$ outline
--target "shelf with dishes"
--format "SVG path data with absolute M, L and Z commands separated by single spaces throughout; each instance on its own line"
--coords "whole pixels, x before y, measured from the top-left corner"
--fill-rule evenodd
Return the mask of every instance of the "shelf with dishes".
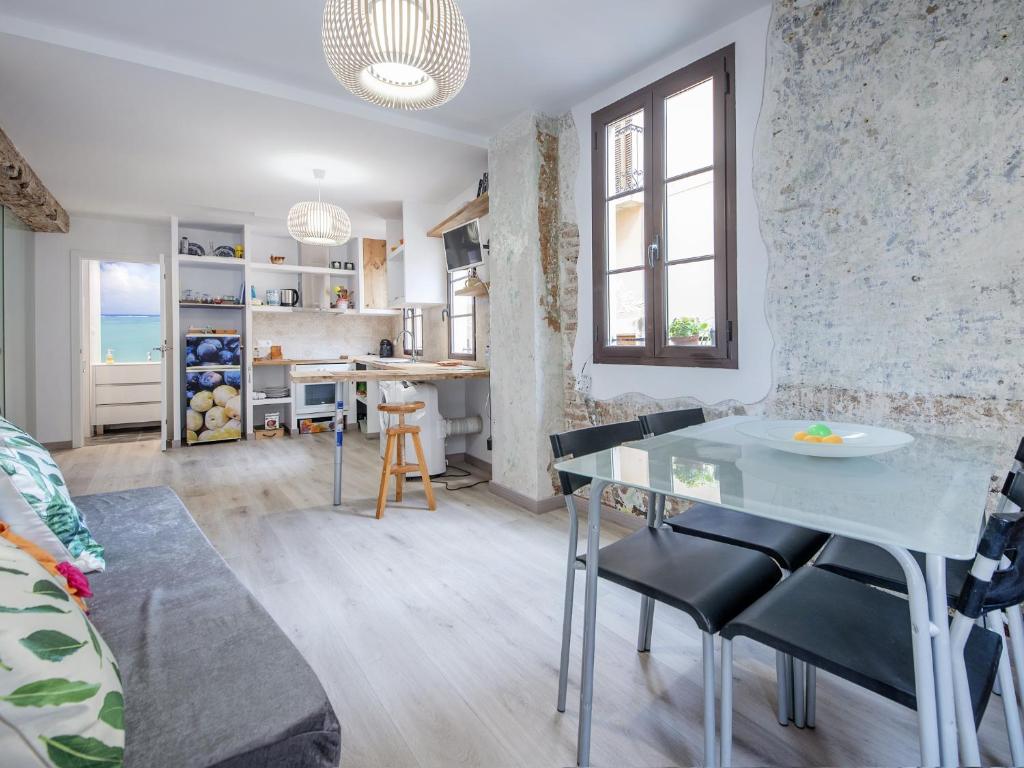
M 225 303 L 186 301 L 180 301 L 178 306 L 184 309 L 244 309 L 246 304 L 236 303 Z
M 357 275 L 357 270 L 336 269 L 329 267 L 324 267 L 305 265 L 282 263 L 281 264 L 249 262 L 250 269 L 254 271 L 283 274 L 302 274 L 332 276 L 346 276 L 353 277 Z

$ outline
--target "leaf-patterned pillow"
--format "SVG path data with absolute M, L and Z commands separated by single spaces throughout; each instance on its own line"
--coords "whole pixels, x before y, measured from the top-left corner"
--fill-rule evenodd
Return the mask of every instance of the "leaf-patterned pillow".
M 50 766 L 57 768 L 116 768 L 123 764 L 124 739 L 124 705 L 123 688 L 115 658 L 95 628 L 62 587 L 32 556 L 0 538 L 0 753 L 3 765 Z
M 103 547 L 92 537 L 70 496 L 60 470 L 47 450 L 25 432 L 0 417 L 0 480 L 6 479 L 67 550 L 76 565 L 84 572 L 103 570 L 105 566 Z

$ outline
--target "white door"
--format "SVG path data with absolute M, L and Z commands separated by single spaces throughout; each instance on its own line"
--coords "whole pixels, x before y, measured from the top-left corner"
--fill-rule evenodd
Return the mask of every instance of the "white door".
M 160 254 L 160 333 L 161 345 L 152 351 L 159 353 L 160 371 L 161 431 L 160 442 L 161 450 L 166 452 L 168 441 L 168 420 L 169 416 L 168 399 L 168 378 L 170 367 L 168 363 L 168 354 L 172 348 L 169 342 L 171 325 L 168 313 L 168 296 L 169 286 L 170 260 L 166 254 Z

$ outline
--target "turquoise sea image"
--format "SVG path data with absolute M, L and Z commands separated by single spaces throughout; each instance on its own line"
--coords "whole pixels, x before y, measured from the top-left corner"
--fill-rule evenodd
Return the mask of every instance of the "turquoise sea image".
M 159 353 L 152 350 L 160 345 L 160 315 L 101 315 L 101 359 L 105 361 L 108 349 L 112 350 L 115 362 L 145 362 L 148 354 L 152 352 L 152 361 L 159 361 Z

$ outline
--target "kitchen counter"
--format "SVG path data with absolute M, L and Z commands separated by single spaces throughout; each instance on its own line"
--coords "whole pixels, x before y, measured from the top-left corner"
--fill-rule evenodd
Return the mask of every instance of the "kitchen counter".
M 470 363 L 456 367 L 441 366 L 435 363 L 419 362 L 384 363 L 374 356 L 353 356 L 349 361 L 366 365 L 368 369 L 360 370 L 331 372 L 310 370 L 305 372 L 294 372 L 290 374 L 292 381 L 300 384 L 357 381 L 394 381 L 398 380 L 419 381 L 427 381 L 489 378 L 489 370 Z
M 346 355 L 336 358 L 306 359 L 293 359 L 285 358 L 269 359 L 265 358 L 261 359 L 254 359 L 252 362 L 253 366 L 281 366 L 304 365 L 349 363 L 354 359 Z

